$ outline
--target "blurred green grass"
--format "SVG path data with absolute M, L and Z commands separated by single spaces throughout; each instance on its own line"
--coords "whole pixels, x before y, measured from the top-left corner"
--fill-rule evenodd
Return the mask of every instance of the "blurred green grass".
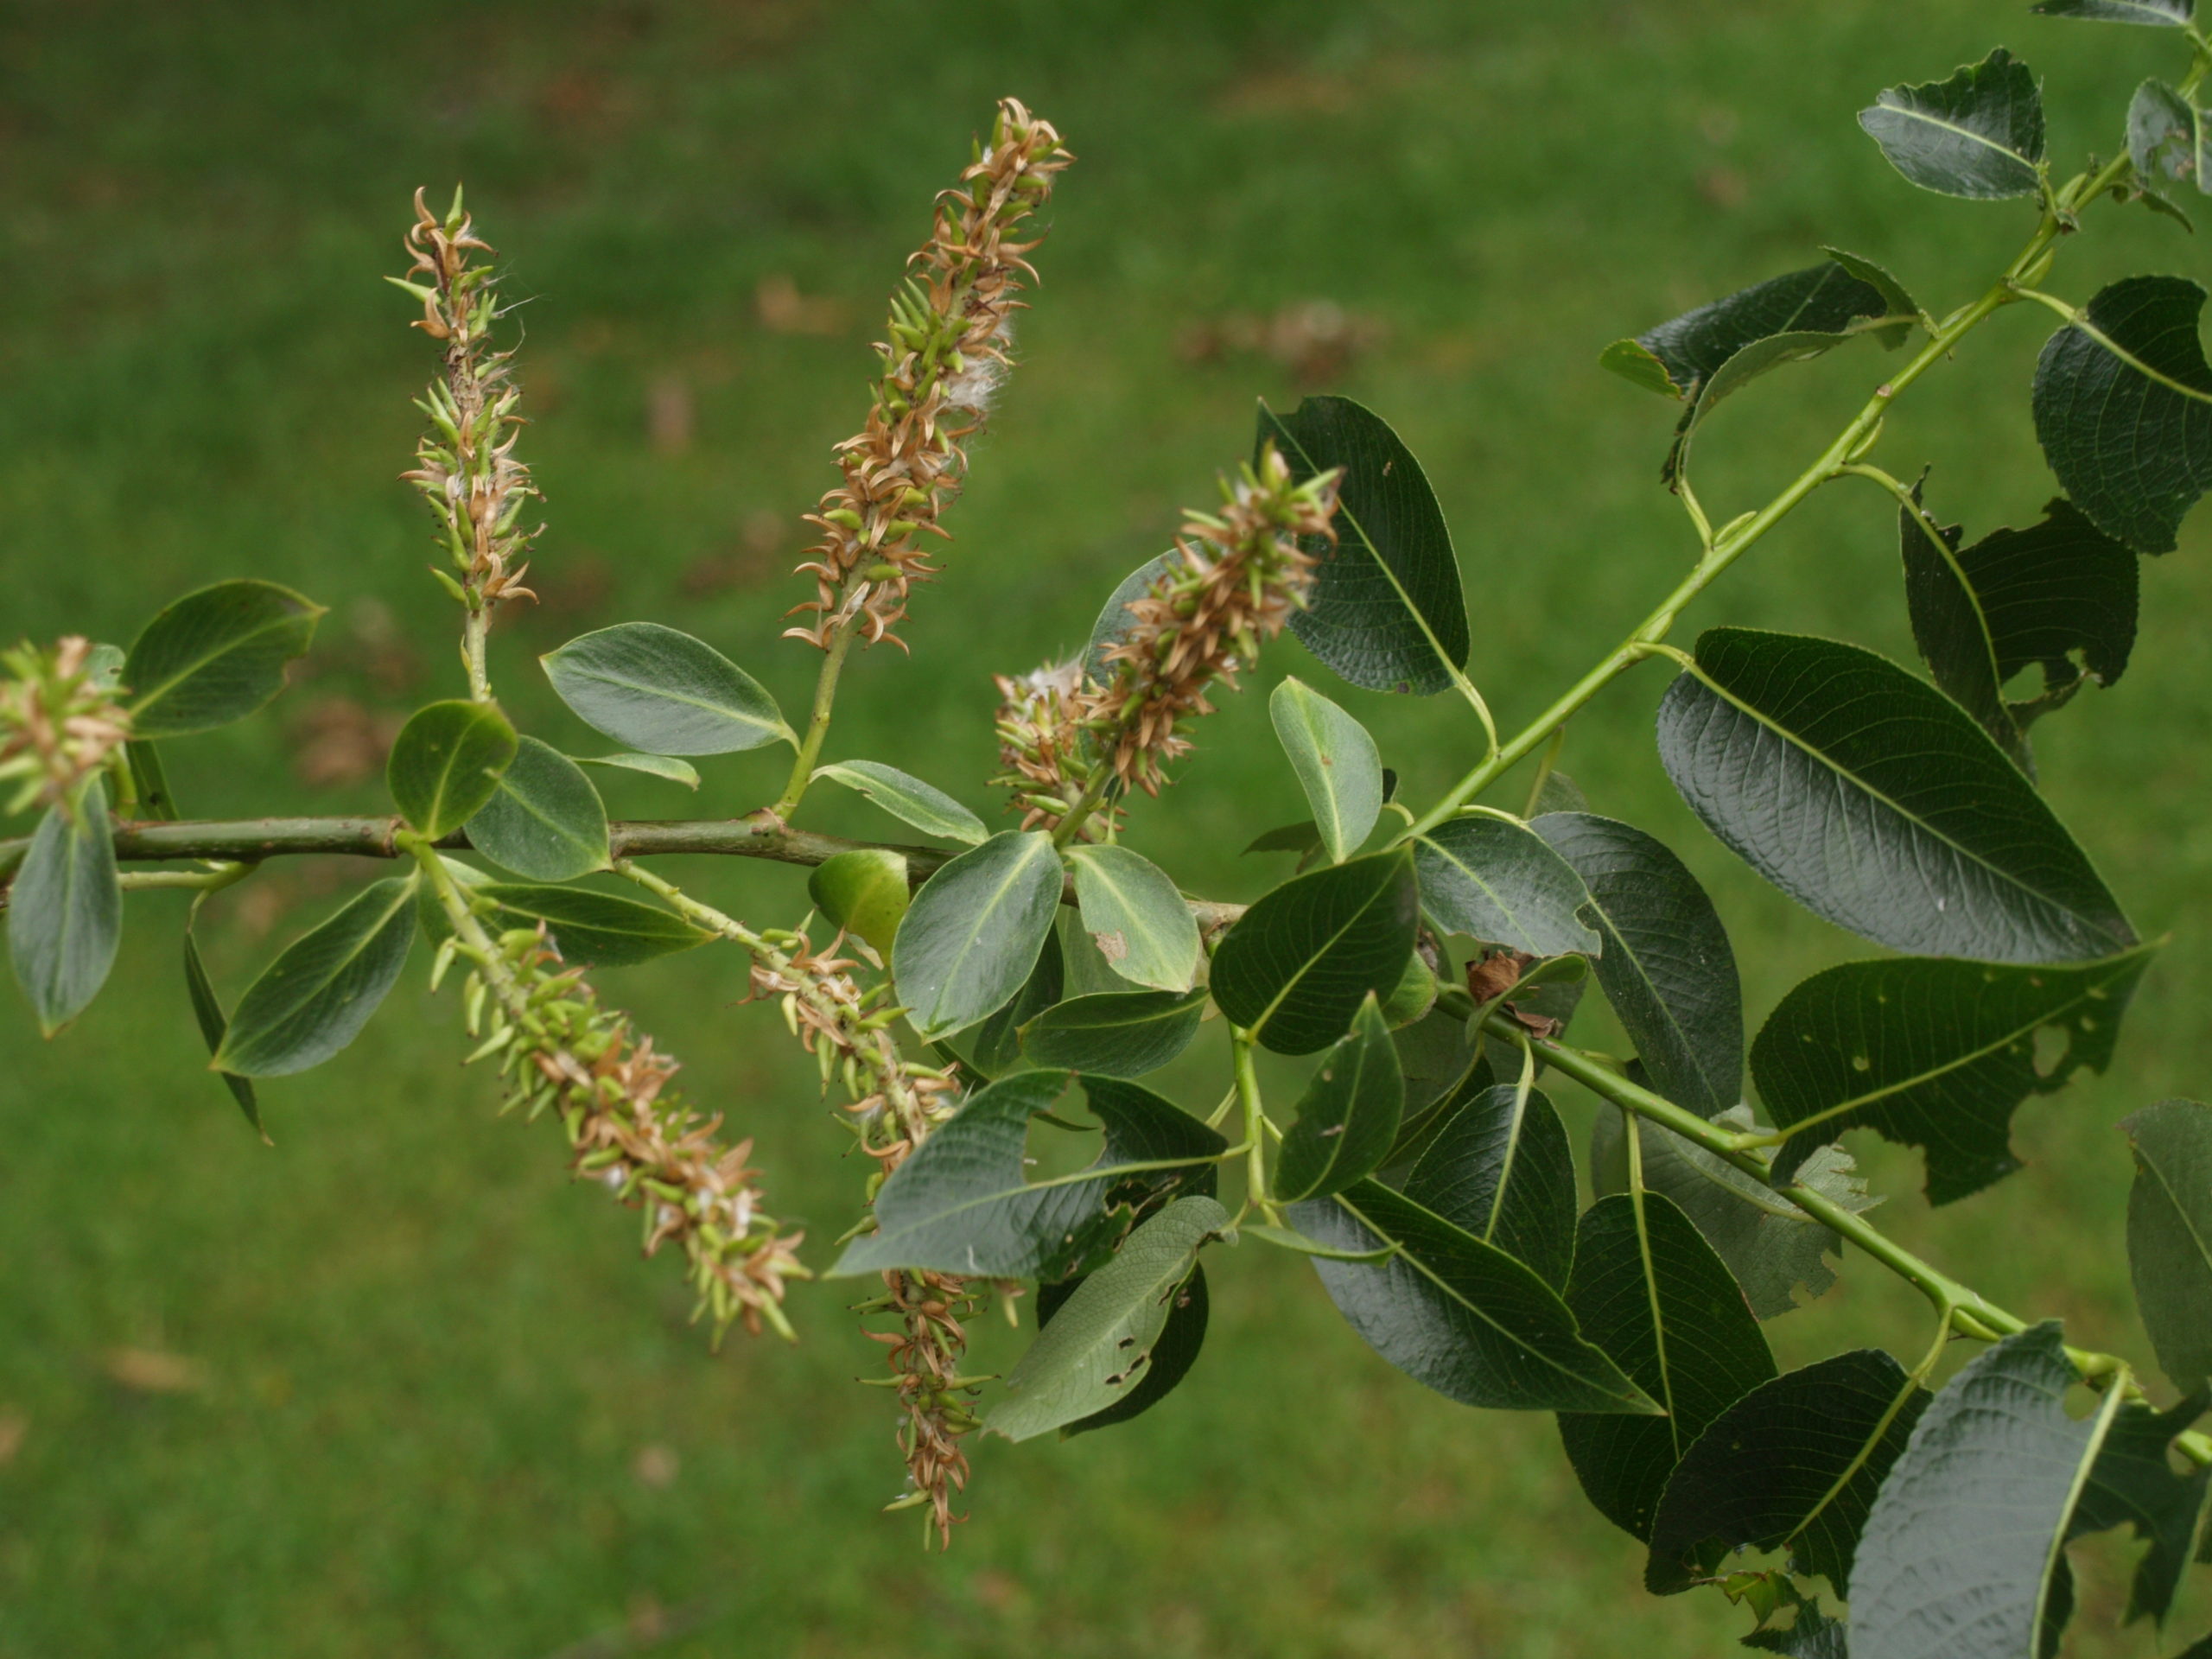
M 171 768 L 190 809 L 372 808 L 372 781 L 314 785 L 293 775 L 308 710 L 356 723 L 454 682 L 424 523 L 394 480 L 430 359 L 378 280 L 401 267 L 408 194 L 465 179 L 521 296 L 546 603 L 497 645 L 496 677 L 527 725 L 565 737 L 528 658 L 569 633 L 627 615 L 671 620 L 711 639 L 801 704 L 807 654 L 777 642 L 798 519 L 830 477 L 827 449 L 855 423 L 880 300 L 969 134 L 1014 92 L 1062 126 L 1080 159 L 1057 201 L 1023 362 L 957 511 L 949 576 L 915 615 L 912 661 L 878 652 L 850 676 L 832 749 L 925 771 L 981 809 L 991 759 L 988 675 L 1078 642 L 1103 594 L 1246 448 L 1253 395 L 1294 400 L 1295 376 L 1263 352 L 1192 360 L 1189 331 L 1327 299 L 1379 334 L 1327 383 L 1389 416 L 1422 457 L 1456 528 L 1476 633 L 1471 667 L 1504 721 L 1526 718 L 1641 613 L 1689 556 L 1679 512 L 1656 483 L 1669 412 L 1601 373 L 1597 348 L 1675 310 L 1806 262 L 1821 241 L 1881 258 L 1939 308 L 1995 270 L 2029 228 L 2018 208 L 1917 196 L 1889 173 L 1851 113 L 1881 86 L 1925 78 L 2004 41 L 2048 75 L 2055 155 L 2110 146 L 2136 80 L 2177 71 L 2170 41 L 2032 18 L 1991 0 L 1817 10 L 1566 0 L 1541 10 L 1387 1 L 171 5 L 27 0 L 0 20 L 0 188 L 10 279 L 0 314 L 0 634 L 124 639 L 160 603 L 208 580 L 256 574 L 332 606 L 311 673 L 275 710 L 181 748 Z M 664 1262 L 639 1265 L 629 1217 L 568 1183 L 551 1129 L 499 1121 L 417 976 L 353 1050 L 265 1096 L 275 1150 L 259 1147 L 203 1071 L 176 978 L 180 904 L 134 899 L 123 961 L 107 997 L 73 1031 L 42 1045 L 18 1003 L 0 1010 L 0 1412 L 23 1427 L 0 1469 L 0 1652 L 7 1655 L 1712 1655 L 1745 1622 L 1714 1598 L 1650 1600 L 1639 1551 L 1586 1509 L 1543 1419 L 1470 1413 L 1420 1390 L 1361 1348 L 1295 1262 L 1243 1251 L 1215 1273 L 1215 1331 L 1198 1370 L 1141 1421 L 1059 1447 L 979 1444 L 969 1509 L 945 1560 L 919 1552 L 911 1519 L 876 1516 L 897 1489 L 880 1395 L 848 1380 L 879 1367 L 830 1289 L 800 1291 L 798 1350 L 736 1341 L 718 1358 Z M 2204 521 L 2146 573 L 2143 639 L 2119 688 L 2038 729 L 2046 788 L 2150 931 L 2175 930 L 2130 1021 L 2119 1064 L 2022 1111 L 2027 1170 L 1973 1206 L 1930 1213 L 1912 1160 L 1869 1145 L 1889 1224 L 2022 1313 L 2064 1314 L 2082 1341 L 2144 1352 L 2126 1291 L 2119 1220 L 2128 1160 L 2111 1123 L 2148 1099 L 2206 1089 Z M 857 1178 L 779 1026 L 741 1007 L 742 972 L 711 954 L 607 976 L 616 1001 L 645 1010 L 697 1094 L 756 1137 L 779 1203 L 834 1236 Z M 1656 671 L 1630 679 L 1577 724 L 1565 762 L 1600 809 L 1667 835 L 1713 887 L 1747 969 L 1754 1021 L 1802 972 L 1853 954 L 1698 833 L 1649 753 Z M 1931 500 L 1977 529 L 2031 517 L 2052 486 L 2036 456 L 2024 393 L 2041 315 L 2001 316 L 1892 420 L 1893 470 L 1934 462 Z M 1688 618 L 1841 634 L 1908 653 L 1889 513 L 1879 497 L 1830 490 L 1813 501 Z M 1131 837 L 1192 887 L 1249 896 L 1274 872 L 1238 860 L 1253 830 L 1297 814 L 1255 688 L 1226 705 L 1169 801 L 1137 812 Z M 1733 405 L 1700 452 L 1701 491 L 1718 517 L 1764 498 L 1834 427 L 1880 372 L 1872 347 L 1777 378 Z M 302 861 L 230 896 L 212 919 L 217 974 L 235 991 L 284 931 L 359 869 Z M 1466 722 L 1441 702 L 1344 695 L 1424 801 L 1471 759 Z M 1773 1327 L 1786 1360 L 1850 1340 L 1922 1341 L 1910 1300 L 1859 1262 L 1821 1307 Z M 2132 270 L 2202 271 L 2198 248 L 2140 212 L 2101 210 L 2051 286 L 2082 296 Z M 717 762 L 696 798 L 639 779 L 607 780 L 614 810 L 633 816 L 745 810 L 773 791 L 771 755 Z M 787 870 L 685 870 L 702 893 L 764 919 L 805 905 Z M 836 309 L 829 333 L 764 327 L 756 293 L 783 278 Z M 165 1394 L 117 1380 L 118 1350 L 188 1357 L 203 1386 Z M 821 827 L 880 828 L 853 801 L 810 798 Z M 1332 679 L 1287 643 L 1267 666 Z

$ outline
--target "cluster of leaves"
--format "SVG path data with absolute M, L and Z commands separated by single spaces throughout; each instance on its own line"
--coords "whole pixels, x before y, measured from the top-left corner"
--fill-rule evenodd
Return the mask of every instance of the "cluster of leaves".
M 926 1406 L 947 1433 L 981 1422 L 1014 1441 L 1106 1427 L 1152 1409 L 1192 1372 L 1207 1334 L 1206 1255 L 1247 1241 L 1302 1253 L 1353 1331 L 1413 1379 L 1468 1407 L 1548 1411 L 1592 1504 L 1643 1547 L 1653 1592 L 1713 1583 L 1759 1613 L 1751 1647 L 1803 1656 L 2043 1655 L 2072 1615 L 2071 1541 L 2126 1527 L 2144 1543 L 2126 1612 L 2164 1621 L 2204 1542 L 2212 1442 L 2192 1427 L 2212 1401 L 2212 1108 L 2169 1100 L 2135 1114 L 2127 1246 L 2141 1317 L 2177 1404 L 2157 1409 L 2132 1367 L 2007 1314 L 1884 1238 L 1841 1137 L 1861 1128 L 1922 1151 L 1931 1204 L 1968 1198 L 2014 1171 L 2013 1113 L 2112 1059 L 2129 1000 L 2156 951 L 2037 787 L 2032 724 L 2126 669 L 2136 628 L 2139 556 L 2164 554 L 2212 477 L 2212 376 L 2196 333 L 2204 290 L 2179 277 L 2129 277 L 2075 307 L 2037 290 L 2061 238 L 2104 196 L 2179 213 L 2171 186 L 2212 189 L 2196 87 L 2212 60 L 2183 0 L 2050 0 L 2045 13 L 2183 30 L 2196 60 L 2182 85 L 2144 84 L 2116 159 L 2055 184 L 2035 77 L 2003 49 L 1941 81 L 1885 91 L 1860 122 L 1900 175 L 1947 196 L 2034 204 L 2037 234 L 1986 296 L 1940 317 L 1872 261 L 1839 250 L 1608 347 L 1605 366 L 1682 406 L 1662 470 L 1700 534 L 1698 570 L 1573 693 L 1503 742 L 1469 676 L 1470 630 L 1451 536 L 1419 461 L 1382 418 L 1336 396 L 1261 415 L 1249 486 L 1333 488 L 1333 535 L 1303 537 L 1279 601 L 1312 656 L 1359 690 L 1468 697 L 1488 746 L 1467 780 L 1423 815 L 1401 803 L 1382 747 L 1352 711 L 1296 677 L 1276 683 L 1269 714 L 1312 815 L 1252 842 L 1298 865 L 1247 907 L 1205 902 L 1125 845 L 1103 753 L 1054 827 L 993 831 L 944 789 L 881 761 L 817 760 L 836 661 L 804 740 L 760 683 L 706 641 L 651 621 L 588 632 L 542 659 L 551 689 L 618 753 L 575 756 L 517 730 L 487 695 L 420 709 L 391 753 L 392 844 L 416 852 L 416 874 L 371 884 L 279 955 L 226 1017 L 186 931 L 187 982 L 218 1070 L 258 1125 L 252 1081 L 314 1066 L 351 1042 L 400 976 L 417 931 L 448 960 L 474 930 L 534 932 L 574 963 L 611 968 L 724 937 L 762 957 L 771 940 L 651 880 L 651 904 L 577 882 L 633 871 L 584 765 L 696 784 L 695 760 L 789 743 L 811 781 L 849 788 L 942 849 L 798 840 L 772 813 L 686 844 L 811 864 L 810 901 L 870 959 L 849 1016 L 940 1063 L 914 1071 L 957 1106 L 896 1113 L 848 1075 L 880 1171 L 825 1276 L 1033 1284 L 1039 1335 L 1003 1380 L 950 1376 Z M 144 819 L 175 819 L 156 746 L 253 713 L 309 641 L 316 607 L 270 584 L 234 581 L 180 600 L 103 667 L 130 741 L 11 852 L 10 953 L 49 1033 L 86 1006 L 115 956 L 126 851 Z M 1646 830 L 1597 813 L 1552 762 L 1568 718 L 1618 672 L 1655 655 L 1680 665 L 1657 712 L 1659 761 L 1717 840 L 1809 912 L 1885 950 L 1788 988 L 1747 1043 L 1741 976 L 1721 916 L 1679 857 Z M 2024 301 L 2059 312 L 2032 388 L 2036 431 L 2062 492 L 2031 524 L 1967 538 L 1869 457 L 1893 401 L 1989 314 Z M 1685 653 L 1662 643 L 1676 611 L 1815 486 L 1848 477 L 1878 484 L 1897 510 L 1904 601 L 1924 674 L 1842 641 L 1718 626 Z M 1865 336 L 1915 356 L 1777 503 L 1714 528 L 1694 494 L 1693 444 L 1720 402 L 1759 378 Z M 1845 1239 L 1929 1296 L 1937 1330 L 1916 1363 L 1861 1349 L 1782 1372 L 1763 1328 L 1827 1290 Z M 1172 554 L 1140 568 L 1109 596 L 1075 671 L 1094 674 L 1176 617 Z M 1217 1019 L 1230 1028 L 1229 1097 L 1205 1120 L 1150 1084 Z M 1580 1199 L 1575 1151 L 1547 1089 L 1566 1079 L 1602 1100 Z M 1588 1053 L 1565 1035 L 1593 982 L 1634 1058 Z M 1255 1050 L 1311 1061 L 1281 1124 L 1259 1084 Z M 258 852 L 245 846 L 173 881 L 208 890 L 250 874 Z M 1544 769 L 1511 810 L 1475 798 L 1540 749 Z M 1936 1389 L 1948 1341 L 1992 1344 Z M 855 1051 L 821 1042 L 824 1082 Z

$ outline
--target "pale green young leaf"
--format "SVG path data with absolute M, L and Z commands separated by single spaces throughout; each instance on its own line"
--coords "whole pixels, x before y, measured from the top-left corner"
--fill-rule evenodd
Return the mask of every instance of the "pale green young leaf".
M 880 951 L 890 950 L 899 925 L 911 902 L 906 856 L 887 849 L 860 848 L 836 855 L 814 869 L 808 880 L 809 897 L 834 925 L 858 937 Z
M 580 764 L 625 770 L 661 779 L 696 791 L 700 786 L 700 775 L 695 766 L 677 758 L 632 752 L 622 752 L 601 756 L 570 756 Z
M 798 742 L 767 690 L 707 643 L 655 622 L 631 622 L 581 635 L 540 659 L 553 688 L 572 711 L 599 732 L 636 750 L 653 754 L 693 756 L 744 751 L 777 741 Z
M 1382 769 L 1375 742 L 1363 726 L 1337 704 L 1293 677 L 1281 682 L 1269 699 L 1270 720 L 1314 812 L 1314 821 L 1333 862 L 1342 862 L 1364 842 L 1382 806 Z
M 980 818 L 954 798 L 922 780 L 893 767 L 874 761 L 853 760 L 821 766 L 812 775 L 817 779 L 826 778 L 859 793 L 895 817 L 928 835 L 976 846 L 988 838 L 988 830 Z

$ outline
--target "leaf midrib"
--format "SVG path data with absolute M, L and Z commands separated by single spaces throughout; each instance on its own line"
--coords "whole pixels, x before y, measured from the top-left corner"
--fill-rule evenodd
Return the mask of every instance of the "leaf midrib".
M 327 993 L 337 979 L 357 962 L 372 942 L 379 938 L 400 910 L 412 902 L 416 882 L 412 876 L 398 880 L 399 888 L 372 925 L 361 930 L 348 950 L 301 995 L 296 996 L 263 1031 L 273 1034 L 291 1025 L 313 1001 Z M 235 1064 L 238 1057 L 229 1052 L 231 1039 L 239 1030 L 235 1012 L 221 1049 L 211 1059 L 210 1069 L 226 1070 L 226 1058 Z M 322 925 L 330 927 L 351 911 L 351 904 Z
M 1281 1005 L 1325 956 L 1387 895 L 1390 883 L 1387 880 L 1360 902 L 1343 925 L 1306 956 L 1302 964 L 1294 972 L 1249 1029 L 1256 1038 Z
M 1049 849 L 1033 842 L 1019 849 L 1019 856 L 1008 865 L 998 885 L 983 905 L 978 906 L 969 929 L 951 956 L 931 1005 L 931 1029 L 941 1016 L 944 997 L 976 946 L 986 922 L 995 914 L 1018 878 L 1024 874 L 1038 856 L 1050 856 Z
M 313 614 L 312 611 L 289 610 L 241 634 L 232 635 L 226 642 L 207 652 L 149 690 L 137 692 L 130 707 L 133 716 L 141 719 L 181 684 L 217 661 L 269 633 L 278 632 L 298 620 L 302 616 Z M 300 602 L 289 597 L 283 602 L 289 606 Z
M 2037 170 L 2037 163 L 2023 153 L 1950 119 L 1937 116 L 1923 108 L 1894 100 L 1890 93 L 1885 92 L 1877 105 L 1879 108 L 1969 140 L 2026 168 L 2032 173 Z

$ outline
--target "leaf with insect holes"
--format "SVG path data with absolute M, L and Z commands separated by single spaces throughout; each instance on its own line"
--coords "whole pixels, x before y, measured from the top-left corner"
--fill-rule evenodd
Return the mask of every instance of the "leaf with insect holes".
M 1341 863 L 1364 842 L 1382 806 L 1382 769 L 1374 740 L 1363 726 L 1338 705 L 1290 677 L 1280 683 L 1268 700 L 1271 721 L 1314 812 L 1314 820 L 1332 861 Z
M 1764 1336 L 1731 1274 L 1688 1217 L 1666 1198 L 1650 1192 L 1602 1198 L 1586 1213 L 1580 1225 L 1567 1299 L 1582 1332 L 1669 1413 L 1661 1418 L 1560 1414 L 1560 1427 L 1570 1462 L 1594 1507 L 1630 1535 L 1648 1541 L 1654 1516 L 1673 1470 L 1700 1434 L 1727 1407 L 1777 1373 Z
M 1395 1253 L 1372 1263 L 1316 1258 L 1315 1270 L 1345 1319 L 1382 1357 L 1415 1380 L 1460 1403 L 1484 1408 L 1652 1414 L 1660 1408 L 1605 1353 L 1586 1339 L 1560 1295 L 1532 1268 L 1422 1205 L 1370 1179 L 1330 1198 L 1294 1205 L 1288 1214 L 1300 1233 L 1339 1253 L 1395 1249 Z
M 43 1034 L 50 1038 L 93 1001 L 111 972 L 119 944 L 124 902 L 112 844 L 105 783 L 97 774 L 82 785 L 72 807 L 57 803 L 46 811 L 6 896 L 8 943 L 13 971 L 32 1003 Z
M 1129 1421 L 1159 1403 L 1179 1385 L 1195 1363 L 1201 1351 L 1209 1320 L 1210 1303 L 1204 1267 L 1194 1261 L 1190 1276 L 1168 1300 L 1166 1322 L 1148 1346 L 1147 1359 L 1135 1382 L 1120 1386 L 1120 1397 L 1107 1408 L 1060 1426 L 1062 1439 Z M 1079 1278 L 1060 1283 L 1039 1285 L 1035 1296 L 1039 1330 L 1043 1330 L 1089 1279 Z
M 1071 1174 L 1031 1181 L 1024 1167 L 1031 1120 L 1052 1109 L 1074 1077 L 1059 1071 L 1027 1071 L 1004 1077 L 974 1093 L 890 1175 L 873 1205 L 876 1230 L 852 1240 L 828 1276 L 849 1277 L 896 1268 L 974 1276 L 1055 1280 L 1096 1268 L 1110 1258 L 1135 1219 L 1180 1194 L 1212 1195 L 1217 1159 L 1228 1147 L 1221 1136 L 1139 1084 L 1096 1077 L 1078 1079 L 1105 1135 L 1097 1160 Z
M 1576 1199 L 1573 1159 L 1564 1127 L 1548 1097 L 1541 1091 L 1506 1084 L 1472 1090 L 1427 1139 L 1402 1185 L 1404 1195 L 1484 1242 L 1505 1250 L 1562 1294 L 1567 1287 L 1574 1248 Z
M 1182 1292 L 1196 1269 L 1198 1249 L 1230 1226 L 1230 1214 L 1211 1197 L 1179 1198 L 1131 1232 L 1115 1257 L 1088 1276 L 1060 1307 L 1005 1380 L 1007 1397 L 987 1414 L 986 1427 L 1015 1442 L 1080 1422 L 1131 1402 Z
M 976 846 L 988 838 L 989 832 L 981 820 L 957 801 L 931 785 L 898 769 L 874 761 L 855 760 L 821 766 L 812 775 L 817 779 L 827 778 L 863 796 L 893 816 L 928 835 Z
M 2041 188 L 2045 123 L 2038 89 L 2031 71 L 1999 47 L 1978 64 L 1961 67 L 1948 80 L 1887 88 L 1859 116 L 1859 124 L 1906 180 L 1931 191 L 1956 197 L 1992 200 L 2035 194 Z
M 2107 887 L 2029 782 L 1962 709 L 1932 687 L 1875 653 L 1832 640 L 1721 627 L 1700 637 L 1694 669 L 1679 677 L 1662 699 L 1657 727 L 1661 760 L 1685 800 L 1717 837 L 1782 890 L 1823 918 L 1896 950 L 2015 963 L 2094 959 L 2128 950 L 2137 938 Z
M 2034 774 L 2025 730 L 2035 719 L 2067 702 L 2089 680 L 2108 687 L 2124 672 L 2137 628 L 2138 559 L 2126 548 L 2106 537 L 2063 498 L 2049 503 L 2043 522 L 2025 530 L 1999 529 L 1961 551 L 1960 527 L 1940 525 L 1919 507 L 1916 486 L 1912 505 L 1900 507 L 1900 538 L 1913 636 L 1934 679 L 2024 770 Z M 2009 701 L 2003 693 L 2007 682 L 2032 665 L 2041 669 L 2042 690 L 2031 697 Z
M 1216 950 L 1211 982 L 1216 1000 L 1226 1015 L 1274 1052 L 1293 1054 L 1316 1052 L 1343 1035 L 1368 994 L 1387 995 L 1397 987 L 1413 946 L 1419 903 L 1411 855 L 1402 849 L 1348 861 L 1295 878 L 1262 898 L 1238 920 Z
M 1373 412 L 1342 397 L 1310 397 L 1286 416 L 1260 404 L 1255 451 L 1274 442 L 1297 481 L 1340 467 L 1335 544 L 1311 537 L 1305 550 L 1319 559 L 1307 606 L 1292 615 L 1291 631 L 1319 658 L 1350 683 L 1368 690 L 1430 695 L 1449 689 L 1467 659 L 1470 636 L 1459 567 L 1440 507 L 1416 459 L 1394 430 Z
M 1059 1002 L 1025 1022 L 1019 1030 L 1021 1055 L 1030 1065 L 1131 1079 L 1160 1069 L 1179 1056 L 1195 1038 L 1210 995 L 1203 987 L 1185 993 L 1154 991 L 1092 994 Z
M 2173 550 L 2183 518 L 2212 482 L 2212 367 L 2208 365 L 2197 328 L 2206 290 L 2186 278 L 2152 276 L 2127 278 L 2104 288 L 2046 343 L 2038 362 L 2031 398 L 2037 435 L 2052 470 L 2076 506 L 2103 531 L 2139 552 L 2156 555 Z
M 2193 1390 L 2212 1376 L 2212 1109 L 2192 1100 L 2171 1099 L 2143 1109 L 2120 1123 L 2129 1140 L 2137 1169 L 2128 1205 L 2127 1250 L 2138 1308 L 2162 1369 L 2178 1390 Z
M 1201 946 L 1194 918 L 1172 880 L 1150 861 L 1120 845 L 1078 845 L 1066 849 L 1083 924 L 1116 974 L 1127 982 L 1179 994 L 1192 988 Z
M 893 949 L 893 970 L 900 999 L 909 1007 L 911 1022 L 925 1040 L 939 1038 L 982 1020 L 1012 1000 L 1031 974 L 1052 928 L 1062 887 L 1061 865 L 1049 835 L 1008 830 L 954 858 L 937 871 L 918 892 L 899 925 Z
M 1523 824 L 1482 815 L 1450 819 L 1412 842 L 1423 908 L 1442 930 L 1541 957 L 1579 953 L 1597 956 L 1603 943 L 1582 914 L 1592 897 L 1580 874 L 1542 836 Z
M 141 632 L 121 669 L 121 683 L 129 690 L 133 735 L 143 739 L 180 736 L 217 729 L 257 711 L 282 692 L 288 664 L 306 653 L 324 609 L 287 588 L 257 580 L 233 580 L 191 593 L 163 609 Z
M 1325 1052 L 1299 1102 L 1296 1120 L 1282 1140 L 1276 1159 L 1275 1197 L 1285 1204 L 1326 1197 L 1370 1174 L 1389 1154 L 1401 1123 L 1404 1091 L 1390 1030 L 1372 993 L 1357 1013 L 1350 1034 Z
M 539 740 L 524 735 L 490 799 L 466 823 L 470 846 L 504 868 L 534 881 L 561 883 L 608 867 L 611 853 L 607 813 L 597 791 L 580 766 Z
M 1888 1353 L 1864 1348 L 1842 1353 L 1767 1381 L 1746 1393 L 1715 1417 L 1689 1447 L 1667 1483 L 1650 1529 L 1644 1586 L 1654 1594 L 1676 1594 L 1715 1574 L 1731 1550 L 1789 1548 L 1794 1571 L 1825 1575 L 1839 1593 L 1848 1585 L 1856 1542 L 1881 1483 L 1932 1396 Z
M 2029 1095 L 2053 1093 L 2082 1065 L 2101 1073 L 2112 1057 L 2122 1014 L 2156 945 L 2084 964 L 2022 966 L 1935 958 L 1887 958 L 1847 963 L 1815 974 L 1785 995 L 1752 1045 L 1752 1072 L 1762 1098 L 1779 1128 L 1792 1132 L 1775 1160 L 1774 1179 L 1787 1181 L 1807 1159 L 1848 1129 L 1870 1127 L 1893 1141 L 1926 1149 L 1928 1198 L 1939 1205 L 1977 1192 L 2021 1166 L 2010 1145 L 2011 1115 Z M 2065 1039 L 2056 1057 L 2038 1054 L 2038 1037 L 2048 1030 Z
M 244 994 L 213 1061 L 215 1069 L 249 1077 L 283 1076 L 305 1071 L 333 1057 L 354 1039 L 399 978 L 416 927 L 412 902 L 416 876 L 380 880 L 361 891 L 327 919 L 289 945 Z
M 572 711 L 601 734 L 639 751 L 664 755 L 696 756 L 741 752 L 777 741 L 798 743 L 770 694 L 746 672 L 702 640 L 660 624 L 632 621 L 580 636 L 539 659 L 556 692 Z
M 2208 173 L 2208 162 L 2212 162 L 2212 130 L 2209 130 L 2204 112 L 2165 82 L 2152 78 L 2140 85 L 2131 103 L 2127 120 L 2128 149 L 2139 184 L 2147 191 L 2160 181 L 2190 180 L 2202 194 L 2212 194 L 2212 174 Z
M 518 741 L 513 728 L 494 706 L 463 700 L 434 702 L 415 712 L 400 731 L 387 761 L 386 779 L 391 797 L 408 824 L 433 841 L 457 830 L 492 800 L 503 775 L 518 754 Z

